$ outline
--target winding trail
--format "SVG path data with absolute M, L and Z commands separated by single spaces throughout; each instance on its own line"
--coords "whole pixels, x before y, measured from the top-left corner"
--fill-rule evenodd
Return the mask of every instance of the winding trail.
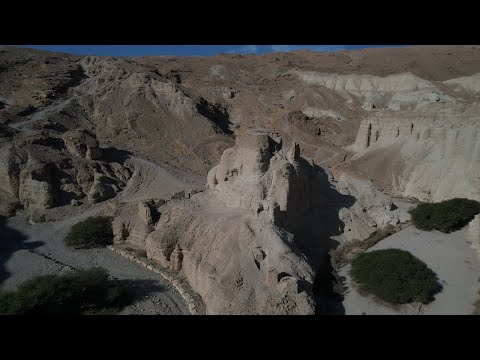
M 17 130 L 24 130 L 24 127 L 30 124 L 43 120 L 45 120 L 45 116 L 50 113 L 62 111 L 67 105 L 69 105 L 72 100 L 91 95 L 90 93 L 82 93 L 84 94 L 74 96 L 63 100 L 59 100 L 55 101 L 41 110 L 37 111 L 28 117 L 28 120 L 23 121 L 17 123 L 9 124 L 10 127 Z

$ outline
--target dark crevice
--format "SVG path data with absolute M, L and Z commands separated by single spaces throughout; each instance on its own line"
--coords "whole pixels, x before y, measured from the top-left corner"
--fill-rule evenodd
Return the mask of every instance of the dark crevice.
M 217 131 L 229 135 L 233 134 L 233 132 L 229 127 L 233 125 L 230 119 L 230 115 L 227 108 L 219 104 L 212 104 L 203 98 L 200 98 L 200 102 L 196 104 L 196 108 L 199 113 L 213 123 L 214 126 Z
M 291 277 L 291 275 L 285 272 L 282 272 L 278 274 L 277 277 L 277 281 L 280 281 L 282 278 L 287 277 Z
M 368 126 L 367 141 L 367 147 L 371 146 L 370 145 L 371 137 L 371 131 L 372 127 L 370 123 Z

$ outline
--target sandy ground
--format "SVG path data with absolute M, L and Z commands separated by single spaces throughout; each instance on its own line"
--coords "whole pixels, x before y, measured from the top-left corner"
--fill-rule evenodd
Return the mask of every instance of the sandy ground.
M 427 232 L 416 229 L 414 226 L 410 226 L 383 240 L 367 251 L 391 248 L 396 248 L 408 251 L 426 263 L 437 275 L 439 280 L 443 286 L 443 290 L 435 296 L 435 300 L 427 305 L 416 304 L 403 306 L 396 309 L 382 305 L 372 299 L 361 296 L 354 288 L 348 275 L 350 264 L 341 269 L 340 275 L 346 276 L 348 289 L 343 304 L 346 314 L 361 314 L 372 315 L 389 314 L 393 315 L 404 314 L 439 315 L 468 315 L 473 313 L 473 304 L 479 297 L 478 292 L 480 288 L 480 259 L 470 246 L 471 244 L 466 237 L 468 227 L 448 235 L 438 231 Z
M 47 218 L 56 220 L 43 223 L 31 224 L 22 216 L 15 216 L 0 222 L 0 234 L 2 248 L 0 252 L 0 289 L 13 290 L 22 282 L 34 276 L 45 274 L 60 273 L 73 269 L 81 269 L 101 266 L 106 269 L 113 278 L 129 288 L 136 298 L 133 304 L 124 309 L 120 314 L 189 314 L 186 304 L 175 288 L 161 276 L 105 248 L 100 249 L 78 250 L 68 248 L 62 243 L 71 226 L 78 222 L 101 212 L 105 207 L 107 202 L 92 205 L 84 204 L 78 207 L 67 206 L 47 211 Z M 124 191 L 117 196 L 114 201 L 122 203 L 155 197 L 166 198 L 173 192 L 178 190 L 204 187 L 204 177 L 190 176 L 185 172 L 180 178 L 179 174 L 172 175 L 159 165 L 133 156 L 126 161 L 133 163 L 135 171 Z

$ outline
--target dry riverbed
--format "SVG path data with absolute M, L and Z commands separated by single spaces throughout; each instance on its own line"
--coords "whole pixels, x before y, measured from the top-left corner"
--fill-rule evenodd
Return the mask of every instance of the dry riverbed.
M 110 275 L 131 291 L 135 299 L 133 303 L 124 309 L 120 314 L 165 314 L 169 315 L 178 314 L 189 314 L 186 304 L 178 292 L 172 286 L 159 275 L 154 273 L 131 261 L 126 259 L 106 248 L 99 249 L 79 250 L 69 249 L 62 243 L 72 223 L 81 219 L 68 219 L 54 222 L 30 224 L 22 217 L 16 216 L 3 221 L 0 225 L 0 236 L 2 240 L 0 289 L 13 290 L 22 282 L 34 276 L 45 274 L 57 274 L 72 269 L 82 269 L 94 267 L 104 267 Z

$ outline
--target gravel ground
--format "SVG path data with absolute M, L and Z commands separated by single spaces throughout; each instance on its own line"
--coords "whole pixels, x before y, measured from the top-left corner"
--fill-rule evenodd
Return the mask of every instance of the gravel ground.
M 480 260 L 467 238 L 467 227 L 450 234 L 445 234 L 438 231 L 427 232 L 416 229 L 414 226 L 410 226 L 386 238 L 367 251 L 391 248 L 396 248 L 408 251 L 426 263 L 437 275 L 443 286 L 443 290 L 435 296 L 435 300 L 427 305 L 414 304 L 393 308 L 380 304 L 371 298 L 361 296 L 355 289 L 348 275 L 350 268 L 349 264 L 340 270 L 340 275 L 346 276 L 348 289 L 343 305 L 345 309 L 345 314 L 365 314 L 369 315 L 390 314 L 412 314 L 431 315 L 438 314 L 445 315 L 449 314 L 464 315 L 472 314 L 474 309 L 473 304 L 479 297 L 478 292 L 480 288 Z
M 101 266 L 108 270 L 109 274 L 133 291 L 135 298 L 134 303 L 123 310 L 120 314 L 190 314 L 183 300 L 176 290 L 160 276 L 120 256 L 105 248 L 100 249 L 76 250 L 68 248 L 62 243 L 71 225 L 91 215 L 96 209 L 73 218 L 50 223 L 30 224 L 24 219 L 18 216 L 7 219 L 1 226 L 0 233 L 3 242 L 8 241 L 10 244 L 4 245 L 1 262 L 2 270 L 0 289 L 14 289 L 23 281 L 36 275 L 61 272 L 71 268 L 80 269 Z

